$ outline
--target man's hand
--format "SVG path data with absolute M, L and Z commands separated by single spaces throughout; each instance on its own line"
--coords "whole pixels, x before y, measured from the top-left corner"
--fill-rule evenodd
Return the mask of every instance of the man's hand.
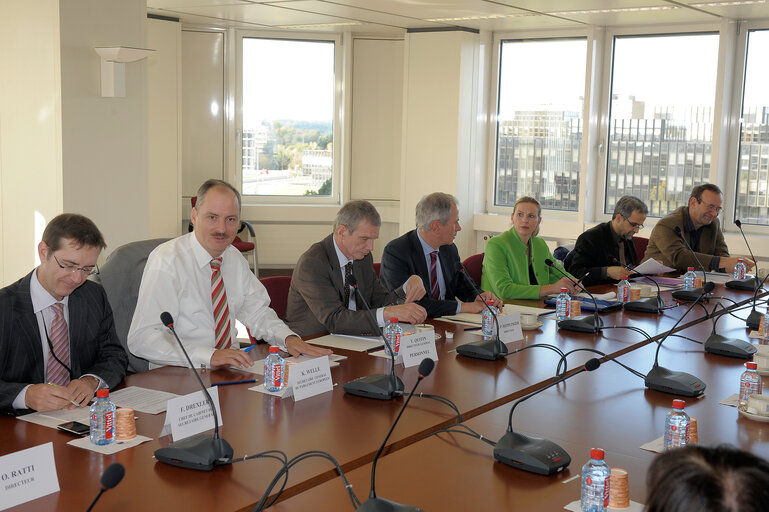
M 333 353 L 330 349 L 311 345 L 307 343 L 300 338 L 292 335 L 286 338 L 285 342 L 287 350 L 291 356 L 297 357 L 302 354 L 315 357 L 318 356 L 329 355 Z
M 484 291 L 480 296 L 476 298 L 476 302 L 480 302 L 481 306 L 483 306 L 484 302 L 489 304 L 493 306 L 498 309 L 500 309 L 504 306 L 504 302 L 493 294 L 493 293 L 489 291 Z
M 405 292 L 406 294 L 405 299 L 405 303 L 412 303 L 421 299 L 426 293 L 422 279 L 418 275 L 413 275 L 406 281 Z
M 92 398 L 98 386 L 98 382 L 93 376 L 85 376 L 78 379 L 71 380 L 67 388 L 73 398 L 72 400 L 77 403 L 81 407 L 86 406 Z
M 383 313 L 386 320 L 393 317 L 397 318 L 399 322 L 414 324 L 418 324 L 422 323 L 426 320 L 427 316 L 425 309 L 414 303 L 385 307 Z
M 212 367 L 225 366 L 231 366 L 237 368 L 244 368 L 253 366 L 254 363 L 249 354 L 237 349 L 228 349 L 230 348 L 217 350 L 213 353 L 210 360 L 210 364 Z
M 51 384 L 36 384 L 27 388 L 25 398 L 26 406 L 37 411 L 44 412 L 65 409 L 73 409 L 74 405 L 71 402 L 73 397 L 70 391 L 67 387 Z
M 731 272 L 738 261 L 738 257 L 721 257 L 719 264 L 721 268 L 724 268 L 727 273 Z M 748 272 L 752 271 L 756 263 L 752 260 L 747 258 L 743 258 L 743 262 L 745 263 Z
M 630 272 L 622 266 L 608 266 L 607 269 L 607 276 L 617 281 L 621 280 L 623 276 L 628 276 Z

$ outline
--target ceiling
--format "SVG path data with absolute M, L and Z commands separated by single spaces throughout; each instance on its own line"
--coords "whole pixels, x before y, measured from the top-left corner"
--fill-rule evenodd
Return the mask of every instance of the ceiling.
M 149 13 L 181 19 L 185 23 L 194 25 L 276 30 L 342 32 L 349 31 L 362 34 L 401 36 L 407 29 L 436 29 L 459 26 L 486 31 L 502 31 L 575 28 L 586 26 L 675 25 L 686 23 L 714 23 L 722 20 L 769 20 L 769 0 L 732 0 L 718 1 L 696 0 L 146 0 Z

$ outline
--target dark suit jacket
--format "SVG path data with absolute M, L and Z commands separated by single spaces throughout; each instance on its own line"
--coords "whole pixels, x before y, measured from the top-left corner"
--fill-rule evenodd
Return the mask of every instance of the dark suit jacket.
M 602 267 L 616 266 L 620 263 L 614 263 L 613 259 L 619 262 L 619 247 L 614 241 L 610 221 L 593 227 L 583 233 L 579 236 L 573 249 L 574 253 L 570 265 L 566 270 L 571 274 L 580 279 L 590 271 L 590 275 L 583 282 L 587 286 L 605 283 L 616 283 L 617 281 L 610 278 L 602 279 Z M 626 260 L 628 264 L 637 265 L 638 262 L 634 244 L 630 238 L 623 242 Z
M 453 298 L 458 297 L 461 301 L 468 302 L 474 301 L 477 294 L 466 278 L 456 271 L 456 265 L 460 260 L 457 248 L 454 244 L 439 247 L 439 259 L 446 288 L 445 293 L 446 300 L 434 300 L 430 294 L 430 276 L 423 249 L 415 229 L 388 243 L 385 248 L 382 256 L 380 274 L 380 282 L 390 290 L 398 289 L 412 275 L 421 276 L 427 295 L 418 303 L 427 310 L 427 316 L 432 318 L 447 315 L 454 315 L 457 311 L 457 301 Z
M 30 294 L 31 273 L 18 281 L 0 290 L 0 410 L 7 413 L 29 412 L 28 410 L 14 411 L 12 404 L 19 392 L 27 385 L 45 382 L 45 369 L 43 364 L 42 341 Z M 70 295 L 68 300 L 70 347 L 70 365 L 74 378 L 87 374 L 97 375 L 112 388 L 124 379 L 127 363 L 127 356 L 115 332 L 112 311 L 103 288 L 95 283 L 87 280 Z
M 328 332 L 337 334 L 368 335 L 379 334 L 373 332 L 373 328 L 364 307 L 357 297 L 357 311 L 349 310 L 344 301 L 344 284 L 340 267 L 333 243 L 333 234 L 314 244 L 301 256 L 293 273 L 287 301 L 286 322 L 293 331 L 302 336 Z M 353 273 L 358 283 L 358 288 L 373 311 L 379 307 L 395 304 L 402 295 L 390 292 L 380 284 L 373 267 L 373 259 L 370 253 L 364 258 L 353 262 Z

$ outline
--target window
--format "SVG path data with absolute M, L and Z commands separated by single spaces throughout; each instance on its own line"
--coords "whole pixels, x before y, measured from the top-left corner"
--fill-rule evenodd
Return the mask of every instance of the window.
M 582 119 L 587 43 L 586 38 L 574 39 L 526 40 L 502 40 L 500 48 L 499 93 L 497 116 L 496 159 L 494 190 L 494 205 L 511 207 L 520 196 L 533 196 L 539 200 L 543 208 L 573 211 L 578 209 L 581 150 L 583 127 Z
M 242 195 L 263 196 L 332 196 L 334 192 L 335 163 L 333 145 L 335 109 L 335 41 L 297 40 L 250 37 L 243 37 L 242 42 L 242 126 L 241 149 Z
M 624 195 L 635 195 L 647 203 L 651 217 L 661 217 L 687 203 L 692 187 L 710 181 L 712 139 L 719 38 L 718 34 L 687 34 L 683 35 L 620 36 L 614 38 L 604 213 L 611 214 L 617 200 Z
M 740 128 L 739 151 L 739 159 L 737 163 L 737 190 L 735 206 L 735 218 L 745 223 L 766 225 L 769 221 L 769 92 L 766 85 L 769 81 L 769 70 L 766 65 L 766 60 L 769 56 L 769 30 L 748 31 L 748 42 Z

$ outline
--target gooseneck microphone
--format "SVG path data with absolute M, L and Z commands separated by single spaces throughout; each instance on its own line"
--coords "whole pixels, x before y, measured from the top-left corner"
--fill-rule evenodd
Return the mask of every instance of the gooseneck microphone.
M 684 372 L 673 371 L 658 365 L 658 356 L 662 345 L 683 319 L 697 304 L 704 296 L 712 291 L 715 285 L 711 281 L 704 285 L 703 289 L 698 298 L 695 299 L 685 312 L 665 335 L 662 339 L 657 342 L 657 346 L 653 368 L 647 374 L 645 380 L 645 385 L 650 389 L 676 395 L 694 397 L 701 395 L 704 391 L 706 386 L 705 383 L 695 376 Z
M 623 304 L 623 309 L 630 311 L 650 313 L 659 314 L 664 308 L 664 302 L 661 298 L 661 291 L 659 285 L 656 281 L 646 274 L 639 272 L 635 269 L 623 266 L 616 258 L 612 257 L 612 263 L 618 266 L 622 266 L 624 269 L 652 282 L 657 287 L 657 295 L 654 297 L 645 297 L 633 301 L 629 301 Z
M 594 310 L 592 315 L 583 315 L 558 321 L 558 327 L 561 329 L 578 332 L 594 333 L 598 333 L 604 325 L 598 314 L 598 305 L 594 296 L 582 284 L 575 281 L 567 274 L 557 267 L 551 259 L 545 259 L 546 265 L 554 269 L 565 277 L 576 286 L 578 286 L 589 295 L 593 302 L 594 306 Z
M 418 368 L 418 378 L 411 391 L 402 406 L 398 414 L 386 436 L 375 455 L 372 462 L 371 483 L 369 498 L 355 510 L 363 512 L 421 512 L 422 509 L 413 506 L 400 504 L 377 496 L 375 489 L 375 473 L 378 460 L 387 442 L 405 409 L 422 379 L 428 376 L 432 372 L 435 362 L 429 358 L 425 358 L 421 362 Z
M 230 444 L 219 436 L 218 419 L 216 408 L 208 391 L 197 372 L 184 346 L 180 340 L 174 328 L 174 323 L 171 313 L 163 312 L 160 316 L 161 321 L 172 333 L 188 362 L 203 391 L 212 412 L 214 420 L 214 434 L 212 438 L 205 434 L 200 434 L 183 439 L 168 446 L 155 451 L 154 455 L 158 461 L 184 468 L 210 471 L 216 466 L 230 464 L 234 451 Z
M 726 311 L 722 304 L 716 303 L 710 315 L 713 320 L 712 332 L 703 345 L 705 351 L 719 355 L 744 359 L 750 359 L 757 350 L 756 346 L 744 340 L 732 338 L 717 334 L 716 330 L 717 322 L 725 315 L 715 316 L 716 311 L 719 306 Z
M 673 231 L 678 235 L 694 258 L 698 266 L 703 273 L 703 287 L 699 287 L 691 290 L 679 290 L 672 293 L 673 298 L 685 302 L 691 302 L 697 300 L 707 301 L 709 299 L 709 295 L 703 295 L 702 291 L 705 284 L 707 284 L 707 273 L 704 267 L 699 260 L 695 252 L 691 247 L 685 238 L 681 229 L 679 226 L 675 226 Z
M 575 375 L 587 371 L 592 371 L 600 367 L 600 362 L 596 357 L 587 361 L 583 367 L 573 373 L 554 378 L 551 383 L 517 400 L 510 409 L 507 431 L 495 446 L 493 454 L 495 459 L 512 467 L 537 474 L 550 475 L 561 471 L 570 464 L 571 458 L 565 450 L 555 443 L 546 439 L 533 437 L 514 432 L 512 426 L 512 418 L 514 410 L 519 404 Z
M 395 375 L 395 355 L 389 342 L 380 329 L 377 323 L 374 315 L 358 287 L 357 279 L 352 274 L 349 279 L 350 284 L 357 294 L 366 309 L 368 318 L 374 331 L 378 333 L 383 340 L 385 345 L 389 351 L 391 358 L 391 367 L 390 374 L 375 374 L 362 377 L 346 383 L 343 386 L 344 392 L 357 396 L 382 400 L 390 400 L 396 395 L 401 396 L 404 389 L 404 385 L 401 379 Z
M 101 483 L 101 487 L 97 495 L 86 510 L 86 512 L 90 512 L 105 491 L 113 488 L 119 484 L 125 475 L 125 469 L 123 465 L 119 463 L 113 463 L 105 469 L 100 481 Z
M 746 323 L 747 327 L 755 330 L 759 329 L 761 319 L 764 315 L 758 311 L 756 308 L 758 293 L 762 288 L 764 284 L 769 277 L 769 273 L 768 273 L 759 284 L 754 291 L 752 301 L 752 309 L 747 318 L 746 319 Z
M 486 339 L 461 345 L 456 348 L 458 354 L 474 358 L 489 360 L 494 360 L 506 357 L 508 354 L 508 350 L 505 344 L 500 341 L 499 334 L 499 324 L 497 315 L 484 299 L 485 308 L 492 314 L 496 328 L 496 334 L 493 339 Z M 482 291 L 466 272 L 466 270 L 461 262 L 456 262 L 456 271 L 460 273 L 471 285 L 478 296 L 482 296 Z
M 753 261 L 756 265 L 755 277 L 739 280 L 732 280 L 725 283 L 725 286 L 729 288 L 750 291 L 755 291 L 759 286 L 761 282 L 758 277 L 757 272 L 757 261 L 753 254 L 742 227 L 742 223 L 738 218 L 734 222 L 740 231 Z

